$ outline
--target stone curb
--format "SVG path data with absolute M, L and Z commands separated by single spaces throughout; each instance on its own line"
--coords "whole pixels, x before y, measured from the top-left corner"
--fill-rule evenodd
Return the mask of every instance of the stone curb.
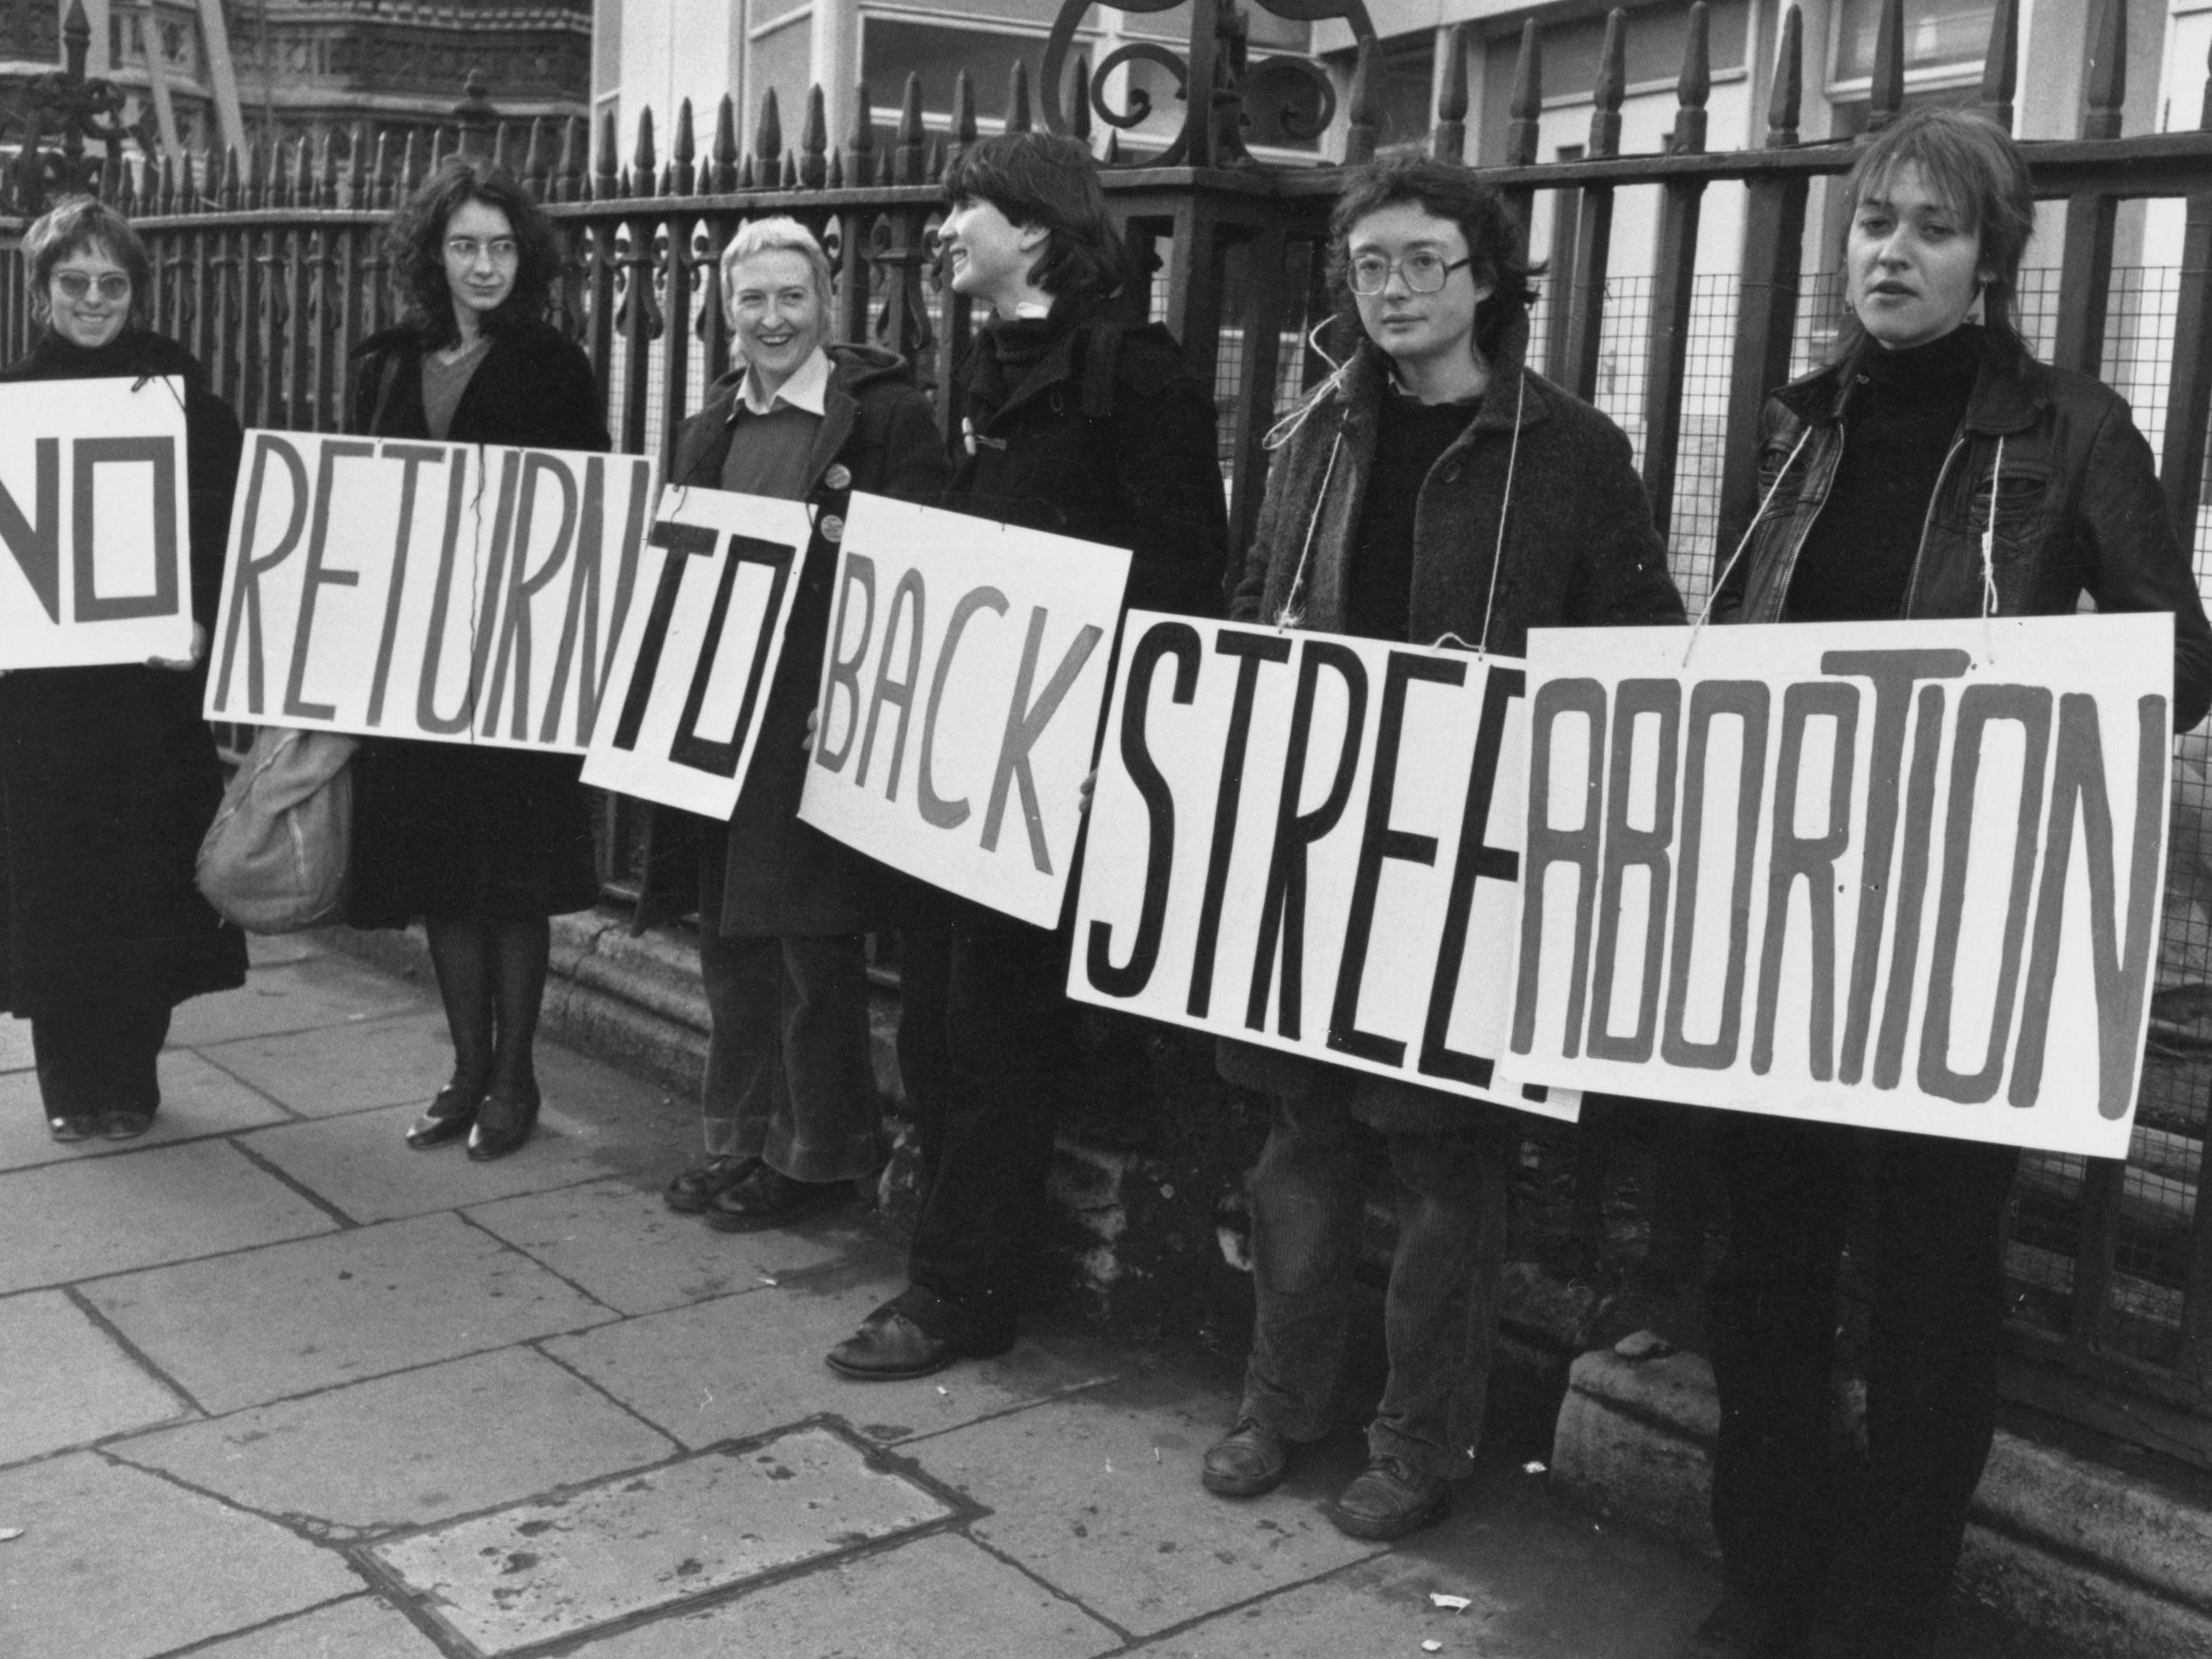
M 2212 1653 L 2212 1508 L 2157 1488 L 2138 1476 L 2000 1429 L 1974 1504 L 1958 1580 L 1961 1591 L 2086 1659 L 2136 1659 L 2147 1653 Z M 1719 1419 L 1711 1364 L 1693 1352 L 1634 1361 L 1602 1349 L 1576 1358 L 1556 1428 L 1552 1468 L 1554 1480 L 1602 1512 L 1632 1517 L 1710 1555 L 1717 1551 L 1710 1523 L 1711 1453 Z

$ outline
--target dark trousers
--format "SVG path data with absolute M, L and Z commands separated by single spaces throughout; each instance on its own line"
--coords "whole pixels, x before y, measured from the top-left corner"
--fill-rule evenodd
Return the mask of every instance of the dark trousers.
M 1013 1339 L 1051 1161 L 1062 1075 L 1072 1057 L 1077 1027 L 1065 994 L 1067 937 L 953 898 L 910 900 L 902 918 L 899 1063 L 929 1181 L 910 1249 L 908 1289 L 898 1306 L 923 1329 L 973 1353 L 1001 1352 Z
M 1959 1556 L 1966 1513 L 1991 1445 L 1996 1403 L 1996 1357 L 2003 1310 L 2000 1228 L 2019 1155 L 2014 1148 L 1729 1114 L 1716 1123 L 1713 1152 L 1731 1202 L 1731 1247 L 1712 1287 L 1711 1346 L 1721 1407 L 1712 1510 L 1730 1594 L 1810 1607 L 1826 1592 L 1823 1620 L 1856 1638 L 1850 1650 L 1900 1659 L 1929 1653 Z M 1832 1382 L 1840 1257 L 1853 1212 L 1870 1188 L 1872 1204 L 1866 1468 L 1844 1474 L 1832 1449 Z
M 105 1004 L 34 1017 L 31 1020 L 34 1063 L 44 1108 L 48 1116 L 96 1119 L 112 1112 L 155 1113 L 161 1101 L 156 1059 L 166 1041 L 173 1011 L 166 1005 Z
M 1370 1456 L 1395 1456 L 1424 1472 L 1451 1480 L 1468 1474 L 1480 1438 L 1495 1340 L 1514 1137 L 1495 1126 L 1473 1124 L 1444 1133 L 1389 1133 L 1384 1137 L 1397 1190 L 1398 1237 L 1384 1303 L 1389 1379 L 1368 1433 Z M 1273 1097 L 1269 1138 L 1249 1182 L 1256 1312 L 1255 1341 L 1247 1368 L 1243 1413 L 1296 1442 L 1324 1436 L 1345 1349 L 1364 1212 L 1364 1182 L 1353 1112 L 1354 1080 L 1334 1075 L 1304 1098 Z

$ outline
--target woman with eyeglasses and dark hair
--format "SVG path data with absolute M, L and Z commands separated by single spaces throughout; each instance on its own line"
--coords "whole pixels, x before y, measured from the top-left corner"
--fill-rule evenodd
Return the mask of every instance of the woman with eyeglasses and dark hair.
M 76 199 L 42 216 L 22 236 L 33 310 L 44 328 L 25 358 L 0 373 L 0 381 L 173 377 L 182 385 L 186 421 L 186 512 L 194 647 L 188 659 L 125 665 L 29 670 L 0 676 L 0 1011 L 29 1019 L 42 1103 L 54 1139 L 131 1139 L 150 1127 L 161 1099 L 156 1064 L 176 1003 L 243 983 L 246 963 L 243 935 L 220 921 L 194 886 L 196 852 L 221 799 L 222 774 L 202 710 L 206 641 L 216 610 L 241 434 L 191 353 L 144 325 L 152 297 L 149 261 L 138 236 L 119 214 L 91 199 Z
M 550 961 L 550 916 L 592 907 L 599 895 L 589 808 L 575 758 L 488 747 L 380 738 L 364 742 L 353 760 L 356 829 L 349 921 L 356 927 L 398 927 L 422 917 L 455 1053 L 453 1075 L 406 1133 L 410 1146 L 428 1150 L 466 1137 L 470 1158 L 488 1160 L 514 1152 L 528 1138 L 540 1108 L 532 1047 Z M 454 157 L 395 214 L 386 239 L 404 319 L 358 348 L 351 429 L 369 436 L 590 451 L 611 448 L 599 387 L 588 358 L 545 319 L 561 259 L 551 224 L 511 174 L 477 161 Z

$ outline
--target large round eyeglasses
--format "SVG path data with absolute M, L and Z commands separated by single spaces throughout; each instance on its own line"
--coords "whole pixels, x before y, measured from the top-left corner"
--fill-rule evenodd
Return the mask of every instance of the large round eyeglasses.
M 72 301 L 82 301 L 95 287 L 101 298 L 110 301 L 119 301 L 128 298 L 131 291 L 131 280 L 127 274 L 111 272 L 94 277 L 82 272 L 65 270 L 55 273 L 53 280 L 64 296 Z
M 1382 293 L 1394 272 L 1401 276 L 1410 293 L 1423 295 L 1441 291 L 1451 273 L 1471 264 L 1470 258 L 1448 262 L 1437 253 L 1421 250 L 1394 261 L 1377 254 L 1363 254 L 1350 261 L 1348 281 L 1353 294 L 1372 296 Z

